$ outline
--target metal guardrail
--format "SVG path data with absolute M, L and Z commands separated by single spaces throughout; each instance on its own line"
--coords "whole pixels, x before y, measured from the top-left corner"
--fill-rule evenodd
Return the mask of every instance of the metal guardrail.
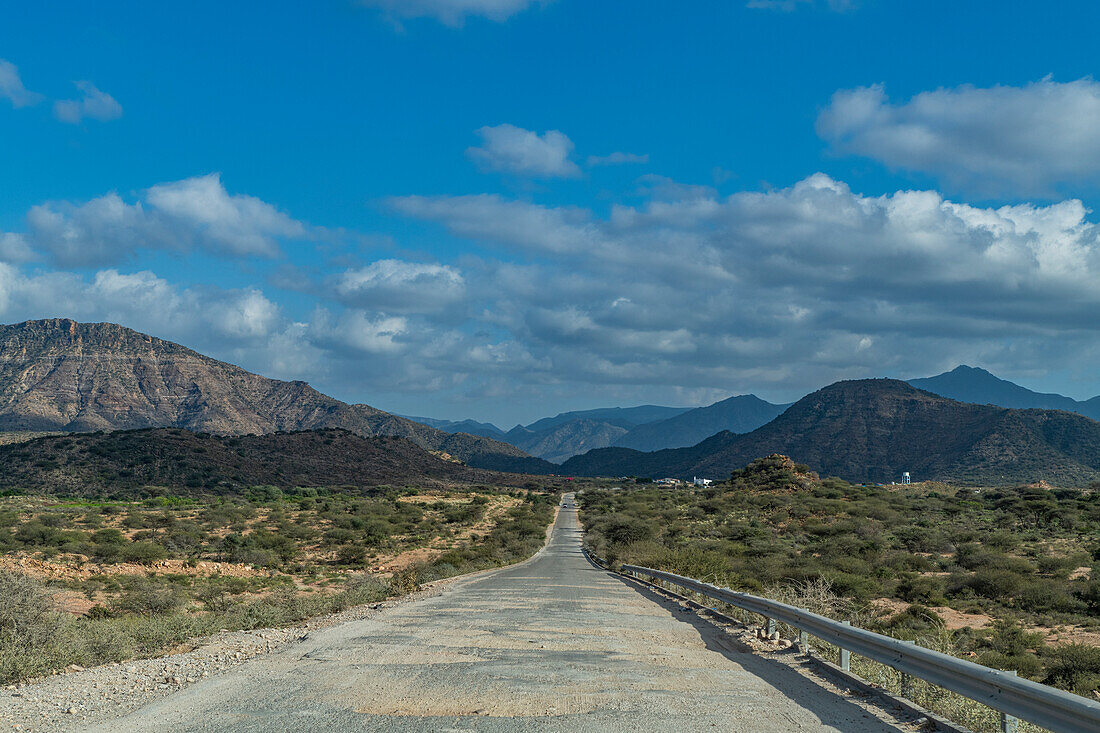
M 805 645 L 807 634 L 841 648 L 842 668 L 847 669 L 847 653 L 855 653 L 959 694 L 1001 712 L 1003 731 L 1015 731 L 1015 717 L 1059 733 L 1097 733 L 1100 729 L 1100 703 L 1016 676 L 1012 673 L 996 670 L 887 636 L 848 625 L 790 605 L 735 591 L 663 571 L 624 564 L 621 569 L 626 574 L 659 579 L 767 618 L 770 631 L 776 620 L 800 631 L 800 644 Z M 606 566 L 602 559 L 585 552 L 599 564 Z

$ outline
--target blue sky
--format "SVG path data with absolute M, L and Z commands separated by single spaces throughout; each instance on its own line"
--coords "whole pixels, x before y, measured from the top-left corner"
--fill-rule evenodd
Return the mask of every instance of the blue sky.
M 839 378 L 926 375 L 968 362 L 1033 387 L 1087 398 L 1099 393 L 1100 248 L 1094 215 L 1100 181 L 1100 96 L 1092 31 L 1100 14 L 1093 4 L 778 0 L 673 3 L 560 0 L 367 0 L 317 3 L 57 4 L 9 10 L 0 42 L 0 321 L 56 316 L 116 321 L 275 377 L 305 379 L 332 395 L 402 413 L 514 423 L 569 409 L 644 403 L 701 404 L 742 392 L 784 402 Z

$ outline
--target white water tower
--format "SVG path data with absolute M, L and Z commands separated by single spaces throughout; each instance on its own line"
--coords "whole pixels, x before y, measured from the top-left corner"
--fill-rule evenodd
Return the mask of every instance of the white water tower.
M 911 477 L 909 472 L 904 472 L 903 475 L 903 483 L 907 485 L 911 483 Z

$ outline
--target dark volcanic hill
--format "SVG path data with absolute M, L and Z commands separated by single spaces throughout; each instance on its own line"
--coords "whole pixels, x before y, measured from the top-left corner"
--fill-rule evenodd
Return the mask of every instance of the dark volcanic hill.
M 776 405 L 762 400 L 754 395 L 742 395 L 729 398 L 704 407 L 695 408 L 671 418 L 638 426 L 614 441 L 612 445 L 647 451 L 692 446 L 708 437 L 723 431 L 746 433 L 768 423 L 785 410 L 789 405 Z
M 696 475 L 703 477 L 726 479 L 727 475 L 717 476 L 690 473 L 690 467 L 705 460 L 715 453 L 724 449 L 739 436 L 728 431 L 723 431 L 712 436 L 694 446 L 646 452 L 620 447 L 611 447 L 593 450 L 565 461 L 557 471 L 564 476 L 638 476 L 655 478 L 668 477 L 690 478 Z
M 85 433 L 40 438 L 24 443 L 0 446 L 0 488 L 38 491 L 67 495 L 100 495 L 104 493 L 130 493 L 147 486 L 167 487 L 175 491 L 208 491 L 222 493 L 253 486 L 300 487 L 375 486 L 383 484 L 426 483 L 514 483 L 525 479 L 473 468 L 437 457 L 404 438 L 386 436 L 365 438 L 340 429 L 247 436 L 219 436 L 169 428 Z
M 919 390 L 904 382 L 883 379 L 839 382 L 805 397 L 767 425 L 745 435 L 720 434 L 689 448 L 643 453 L 615 448 L 589 452 L 564 463 L 561 473 L 584 475 L 632 475 L 724 478 L 753 459 L 775 453 L 788 455 L 823 475 L 836 475 L 850 480 L 885 482 L 900 480 L 903 471 L 911 472 L 915 480 L 930 479 L 992 484 L 1008 484 L 1042 479 L 1056 485 L 1082 485 L 1100 478 L 1100 423 L 1073 413 L 1051 410 L 1022 410 L 961 403 Z
M 268 379 L 178 345 L 110 323 L 82 324 L 66 319 L 49 319 L 0 327 L 0 430 L 69 431 L 112 430 L 152 427 L 174 427 L 226 435 L 256 434 L 340 427 L 362 436 L 390 435 L 407 438 L 423 448 L 443 451 L 476 467 L 542 473 L 556 468 L 508 444 L 478 436 L 450 434 L 365 405 L 349 405 L 322 394 L 303 382 Z

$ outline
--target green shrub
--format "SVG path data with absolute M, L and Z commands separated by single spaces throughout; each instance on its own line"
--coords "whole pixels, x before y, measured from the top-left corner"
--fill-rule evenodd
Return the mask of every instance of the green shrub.
M 168 554 L 167 550 L 161 545 L 147 541 L 138 541 L 122 546 L 119 553 L 119 557 L 124 561 L 138 563 L 147 564 L 167 558 Z
M 979 654 L 975 660 L 980 664 L 996 669 L 1007 671 L 1015 671 L 1021 676 L 1032 678 L 1039 676 L 1042 670 L 1042 662 L 1035 654 L 1024 652 L 1013 655 L 1008 655 L 991 650 Z
M 39 654 L 40 649 L 53 650 L 59 642 L 63 625 L 61 616 L 51 610 L 49 597 L 38 582 L 25 575 L 0 569 L 0 684 L 49 669 L 53 653 Z
M 1100 687 L 1100 648 L 1081 644 L 1073 643 L 1054 648 L 1051 653 L 1045 680 L 1047 684 L 1052 684 L 1088 696 Z
M 946 603 L 945 594 L 945 583 L 941 577 L 933 576 L 914 576 L 901 579 L 896 590 L 897 597 L 910 603 L 919 603 L 937 605 L 942 605 Z
M 116 610 L 143 615 L 164 615 L 179 611 L 188 600 L 180 589 L 168 583 L 150 578 L 134 578 L 122 592 L 115 605 Z

